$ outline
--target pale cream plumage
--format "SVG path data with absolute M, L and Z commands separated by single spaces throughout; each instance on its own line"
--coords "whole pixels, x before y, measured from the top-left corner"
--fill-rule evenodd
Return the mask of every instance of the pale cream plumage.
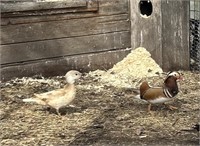
M 23 99 L 24 102 L 34 102 L 38 104 L 45 105 L 47 105 L 51 107 L 55 108 L 58 114 L 59 115 L 60 115 L 59 110 L 60 108 L 65 106 L 71 103 L 75 97 L 76 91 L 75 85 L 74 84 L 75 80 L 80 78 L 82 74 L 79 72 L 75 70 L 72 70 L 68 72 L 67 73 L 65 76 L 68 83 L 68 85 L 65 85 L 64 88 L 53 90 L 45 93 L 39 94 L 34 94 L 35 96 L 35 98 L 33 98 Z

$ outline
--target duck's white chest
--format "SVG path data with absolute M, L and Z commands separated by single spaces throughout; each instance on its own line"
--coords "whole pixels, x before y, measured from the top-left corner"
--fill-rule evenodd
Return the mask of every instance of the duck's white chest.
M 162 103 L 172 100 L 170 99 L 172 98 L 160 97 L 155 99 L 149 100 L 148 101 L 153 104 Z

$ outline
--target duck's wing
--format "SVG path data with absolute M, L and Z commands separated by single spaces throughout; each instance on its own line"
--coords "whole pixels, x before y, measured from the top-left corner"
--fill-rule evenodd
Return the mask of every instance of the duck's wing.
M 34 94 L 37 98 L 42 99 L 46 99 L 52 98 L 56 97 L 54 98 L 61 96 L 63 96 L 66 92 L 64 88 L 60 88 L 62 89 L 58 89 L 43 93 L 39 94 Z
M 142 99 L 147 100 L 153 100 L 159 97 L 165 97 L 164 93 L 163 92 L 163 88 L 161 87 L 152 87 L 148 89 L 144 92 L 144 93 L 142 97 Z
M 48 95 L 48 98 L 43 99 L 47 104 L 55 108 L 56 107 L 60 107 L 64 106 L 68 104 L 74 99 L 76 91 L 74 87 L 74 85 L 69 85 L 68 87 L 64 87 L 63 90 L 59 90 L 59 91 L 55 93 L 54 91 L 53 93 Z

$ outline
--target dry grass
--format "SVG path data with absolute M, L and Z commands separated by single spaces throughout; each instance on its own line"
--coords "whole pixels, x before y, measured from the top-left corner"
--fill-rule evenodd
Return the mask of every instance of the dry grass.
M 183 72 L 186 80 L 180 83 L 180 92 L 173 102 L 169 104 L 179 107 L 179 110 L 171 111 L 162 105 L 153 105 L 152 114 L 147 114 L 147 104 L 130 96 L 130 92 L 124 88 L 117 88 L 98 81 L 98 79 L 86 75 L 83 80 L 81 80 L 77 86 L 78 90 L 77 97 L 73 103 L 74 107 L 68 107 L 61 109 L 62 115 L 60 118 L 54 110 L 47 107 L 43 107 L 39 105 L 22 103 L 22 98 L 32 97 L 34 92 L 39 93 L 62 87 L 65 83 L 62 77 L 55 77 L 47 79 L 36 79 L 41 77 L 37 77 L 11 80 L 11 81 L 1 84 L 0 123 L 1 121 L 0 133 L 1 145 L 63 145 L 61 144 L 70 145 L 120 145 L 157 144 L 164 145 L 165 144 L 198 145 L 199 135 L 197 132 L 184 132 L 180 129 L 188 129 L 194 124 L 199 122 L 200 73 Z M 158 84 L 162 81 L 161 77 L 153 77 L 147 78 L 150 83 Z

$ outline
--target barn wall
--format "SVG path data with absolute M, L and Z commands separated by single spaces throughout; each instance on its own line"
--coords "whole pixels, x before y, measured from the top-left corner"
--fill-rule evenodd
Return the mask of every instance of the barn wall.
M 27 3 L 16 5 L 17 4 L 2 5 L 1 38 L 1 79 L 4 80 L 9 79 L 16 76 L 20 77 L 25 76 L 30 76 L 36 74 L 41 74 L 45 76 L 64 74 L 68 69 L 81 69 L 85 71 L 94 70 L 98 68 L 103 69 L 109 68 L 115 63 L 123 59 L 129 51 L 124 48 L 131 48 L 129 10 L 129 0 L 88 0 L 83 2 L 82 0 L 69 0 L 64 3 L 50 5 L 36 4 L 31 8 Z M 39 11 L 34 11 L 39 9 Z
M 113 66 L 117 62 L 123 59 L 130 51 L 125 48 L 136 48 L 141 46 L 146 48 L 152 55 L 155 60 L 165 71 L 172 70 L 189 69 L 189 14 L 189 1 L 152 0 L 153 12 L 151 16 L 147 18 L 141 17 L 138 5 L 141 0 L 88 0 L 84 1 L 80 0 L 68 0 L 64 2 L 46 4 L 38 3 L 33 5 L 33 3 L 22 3 L 17 5 L 12 3 L 12 0 L 6 0 L 11 2 L 7 6 L 1 1 L 1 79 L 6 80 L 14 77 L 31 76 L 37 74 L 41 74 L 45 76 L 62 75 L 69 69 L 78 69 L 82 71 L 88 71 L 98 69 L 107 69 Z

